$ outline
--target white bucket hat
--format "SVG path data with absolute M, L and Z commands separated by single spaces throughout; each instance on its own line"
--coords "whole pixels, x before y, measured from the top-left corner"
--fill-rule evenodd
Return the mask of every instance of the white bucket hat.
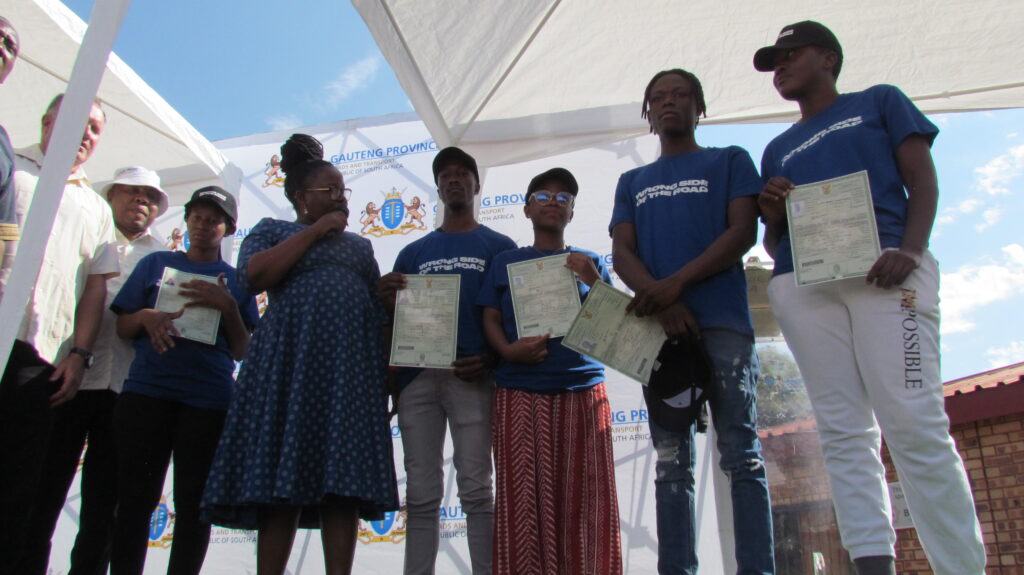
M 158 203 L 157 217 L 161 216 L 168 208 L 169 199 L 167 193 L 162 189 L 159 175 L 154 171 L 138 166 L 132 166 L 119 169 L 115 173 L 114 179 L 102 188 L 101 194 L 105 199 L 114 185 L 140 186 L 152 188 L 158 192 L 160 197 Z

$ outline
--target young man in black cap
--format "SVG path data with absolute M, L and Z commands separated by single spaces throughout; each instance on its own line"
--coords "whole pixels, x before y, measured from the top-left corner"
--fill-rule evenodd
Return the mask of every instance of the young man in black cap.
M 721 454 L 720 466 L 730 478 L 738 572 L 763 575 L 774 573 L 772 523 L 763 456 L 757 435 L 755 397 L 758 368 L 741 257 L 756 241 L 759 177 L 747 152 L 739 147 L 703 148 L 695 141 L 695 129 L 706 108 L 700 81 L 691 73 L 676 68 L 656 74 L 645 90 L 642 113 L 661 142 L 661 157 L 653 163 L 624 173 L 619 179 L 611 223 L 615 269 L 636 295 L 630 306 L 638 315 L 656 316 L 670 339 L 689 338 L 702 340 L 710 358 L 714 375 L 709 387 L 711 414 Z M 653 417 L 650 422 L 652 440 L 658 453 L 655 491 L 660 575 L 693 575 L 697 569 L 694 508 L 694 422 L 679 430 L 667 429 Z
M 445 213 L 441 227 L 400 250 L 392 272 L 381 278 L 378 291 L 382 299 L 393 308 L 396 291 L 405 286 L 404 274 L 457 273 L 461 275 L 456 359 L 451 370 L 404 368 L 399 373 L 398 421 L 402 436 L 406 474 L 407 533 L 404 574 L 432 574 L 439 545 L 439 510 L 443 495 L 442 463 L 446 421 L 451 431 L 459 499 L 466 516 L 469 549 L 473 575 L 491 573 L 493 518 L 493 492 L 491 452 L 491 403 L 494 387 L 491 371 L 497 361 L 483 337 L 480 308 L 474 304 L 493 256 L 517 247 L 511 239 L 476 222 L 474 200 L 481 190 L 476 161 L 459 147 L 441 149 L 433 161 L 433 175 Z
M 774 276 L 767 290 L 774 313 L 799 366 L 816 415 L 842 539 L 861 575 L 894 574 L 895 534 L 890 521 L 890 504 L 880 450 L 880 435 L 884 435 L 900 477 L 920 539 L 936 575 L 979 575 L 984 572 L 985 552 L 964 467 L 948 431 L 939 368 L 938 268 L 927 248 L 937 204 L 937 180 L 929 148 L 939 130 L 894 86 L 878 85 L 856 93 L 840 94 L 835 84 L 843 61 L 842 47 L 829 29 L 817 22 L 805 21 L 783 27 L 774 45 L 759 49 L 754 58 L 755 69 L 774 72 L 774 84 L 781 97 L 798 103 L 802 119 L 767 145 L 762 161 L 763 191 L 758 200 L 766 223 L 765 246 L 775 259 Z M 867 172 L 882 253 L 866 276 L 798 287 L 794 281 L 791 242 L 787 228 L 785 200 L 793 186 L 817 182 L 863 171 Z

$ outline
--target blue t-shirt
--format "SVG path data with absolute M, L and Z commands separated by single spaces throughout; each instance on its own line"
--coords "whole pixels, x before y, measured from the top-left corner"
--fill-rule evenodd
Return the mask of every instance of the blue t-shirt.
M 812 183 L 867 170 L 881 247 L 900 247 L 906 223 L 907 196 L 895 159 L 895 151 L 909 135 L 920 134 L 931 143 L 939 131 L 898 88 L 890 85 L 878 85 L 861 92 L 842 94 L 826 109 L 806 122 L 795 124 L 771 141 L 765 149 L 761 165 L 764 182 L 775 176 L 786 177 L 796 185 Z M 793 271 L 791 246 L 788 231 L 783 231 L 776 252 L 774 276 Z
M 13 241 L 19 239 L 18 223 L 15 209 L 16 201 L 14 177 L 14 171 L 15 163 L 13 150 L 6 130 L 0 125 L 0 241 Z
M 579 390 L 594 386 L 604 380 L 604 369 L 601 363 L 564 346 L 561 338 L 549 338 L 547 345 L 549 355 L 539 364 L 526 364 L 512 363 L 502 360 L 494 373 L 497 386 L 534 392 L 553 393 L 569 390 Z M 611 278 L 599 255 L 593 252 L 573 247 L 566 250 L 543 251 L 529 246 L 502 253 L 495 257 L 477 299 L 477 305 L 501 310 L 505 336 L 510 343 L 517 341 L 518 336 L 507 271 L 508 264 L 570 252 L 584 253 L 593 260 L 602 280 L 610 284 Z M 577 278 L 577 286 L 582 303 L 591 288 Z
M 145 330 L 133 340 L 135 357 L 122 390 L 161 399 L 171 400 L 197 407 L 211 409 L 227 409 L 234 384 L 233 374 L 234 366 L 222 319 L 214 346 L 183 338 L 174 338 L 175 346 L 162 354 L 156 353 Z M 215 277 L 223 272 L 230 292 L 237 303 L 243 322 L 252 329 L 258 322 L 259 318 L 254 297 L 244 292 L 238 284 L 234 268 L 222 260 L 209 263 L 197 263 L 189 260 L 184 252 L 155 252 L 141 259 L 111 304 L 111 310 L 118 314 L 130 314 L 146 308 L 155 308 L 160 283 L 165 267 L 191 273 Z
M 397 256 L 393 270 L 403 274 L 457 274 L 461 275 L 457 333 L 457 358 L 484 354 L 488 349 L 482 331 L 481 310 L 474 304 L 492 259 L 497 254 L 517 247 L 513 240 L 483 225 L 467 232 L 449 233 L 436 230 L 404 247 Z M 401 370 L 399 384 L 403 387 L 422 370 L 410 368 Z
M 609 231 L 621 223 L 634 223 L 638 255 L 652 277 L 659 280 L 669 276 L 702 254 L 727 229 L 729 204 L 733 199 L 760 194 L 762 184 L 749 154 L 740 147 L 731 146 L 724 148 L 707 148 L 691 152 L 662 157 L 650 164 L 625 172 L 619 179 Z M 702 328 L 724 328 L 747 334 L 753 333 L 748 307 L 746 281 L 741 263 L 738 258 L 734 265 L 684 290 L 679 300 L 689 308 Z

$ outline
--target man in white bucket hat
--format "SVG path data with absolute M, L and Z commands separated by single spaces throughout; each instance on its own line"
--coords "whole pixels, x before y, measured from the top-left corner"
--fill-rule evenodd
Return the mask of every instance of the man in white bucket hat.
M 107 296 L 102 324 L 93 349 L 94 360 L 75 398 L 55 408 L 55 420 L 40 481 L 35 495 L 18 572 L 28 575 L 46 574 L 52 537 L 87 438 L 88 444 L 82 469 L 79 530 L 71 555 L 71 573 L 105 573 L 109 560 L 110 536 L 114 518 L 116 463 L 111 424 L 114 403 L 125 379 L 134 354 L 130 341 L 117 338 L 115 316 L 108 307 L 140 259 L 148 254 L 166 249 L 164 241 L 150 232 L 150 225 L 168 209 L 168 195 L 162 190 L 158 173 L 142 167 L 126 167 L 117 171 L 113 180 L 101 189 L 100 193 L 110 205 L 116 230 L 116 248 L 121 274 L 107 281 Z

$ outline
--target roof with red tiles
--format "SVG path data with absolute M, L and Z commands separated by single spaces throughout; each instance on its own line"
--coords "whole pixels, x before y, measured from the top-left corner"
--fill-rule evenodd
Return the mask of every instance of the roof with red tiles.
M 948 397 L 972 393 L 1005 385 L 1011 385 L 1024 382 L 1024 361 L 947 382 L 944 385 L 944 396 Z
M 952 425 L 967 423 L 998 417 L 1024 413 L 1024 361 L 948 382 L 944 385 L 945 409 Z

